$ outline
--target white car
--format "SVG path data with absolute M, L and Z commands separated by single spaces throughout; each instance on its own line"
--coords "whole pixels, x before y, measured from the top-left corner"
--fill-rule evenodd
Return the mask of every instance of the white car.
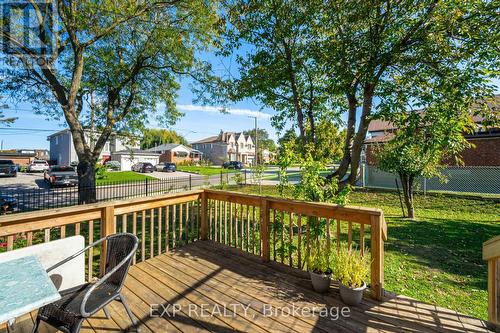
M 41 160 L 35 160 L 30 164 L 28 166 L 28 172 L 44 172 L 48 170 L 49 170 L 49 165 L 47 161 Z

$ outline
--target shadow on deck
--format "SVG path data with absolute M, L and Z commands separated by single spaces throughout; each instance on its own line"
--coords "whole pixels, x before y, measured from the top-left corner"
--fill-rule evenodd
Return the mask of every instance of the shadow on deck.
M 495 331 L 494 327 L 487 322 L 452 311 L 400 296 L 387 297 L 383 302 L 374 301 L 367 296 L 359 307 L 346 307 L 340 299 L 337 288 L 332 288 L 326 295 L 320 295 L 312 291 L 307 273 L 275 263 L 263 264 L 258 257 L 209 241 L 198 241 L 140 263 L 131 267 L 123 292 L 134 313 L 140 320 L 141 332 L 344 332 L 478 332 Z M 102 311 L 86 321 L 83 332 L 117 332 L 131 329 L 129 320 L 121 304 L 115 302 L 108 306 L 113 319 L 106 319 Z M 30 332 L 36 313 L 19 320 L 13 332 Z M 53 331 L 44 326 L 39 332 Z M 0 332 L 8 332 L 4 326 Z

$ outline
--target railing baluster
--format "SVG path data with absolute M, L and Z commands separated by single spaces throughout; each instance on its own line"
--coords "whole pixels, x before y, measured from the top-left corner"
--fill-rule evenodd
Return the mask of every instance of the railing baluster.
M 281 244 L 280 255 L 280 259 L 281 263 L 284 263 L 284 251 L 285 247 L 284 243 L 285 239 L 284 240 L 285 231 L 284 212 L 285 211 L 281 211 L 280 217 L 281 237 Z
M 298 236 L 298 243 L 297 250 L 298 248 L 297 258 L 298 262 L 297 267 L 301 269 L 302 269 L 302 259 L 301 255 L 302 241 L 301 243 L 302 229 L 301 221 L 302 217 L 300 213 L 297 218 Z
M 327 249 L 329 253 L 331 249 L 331 237 L 330 226 L 330 222 L 331 222 L 329 218 L 327 218 L 326 221 L 326 237 Z
M 121 216 L 122 226 L 122 232 L 126 233 L 127 231 L 127 216 L 126 214 L 122 214 Z
M 137 236 L 137 212 L 133 212 L 132 223 L 132 233 Z M 137 263 L 136 262 L 136 255 L 134 255 L 133 258 L 133 264 Z
M 76 223 L 75 226 L 75 235 L 80 235 L 81 231 L 81 225 L 80 223 Z
M 169 227 L 170 221 L 169 206 L 166 206 L 165 209 L 165 250 L 167 254 L 169 251 L 169 235 L 170 229 Z
M 337 230 L 336 234 L 337 248 L 337 252 L 341 251 L 340 250 L 341 232 L 341 221 L 342 220 L 338 219 L 336 221 L 337 226 L 336 224 Z
M 44 228 L 44 242 L 49 242 L 50 240 L 50 228 L 46 228 L 45 230 Z
M 162 207 L 159 207 L 158 210 L 158 237 L 157 242 L 158 254 L 159 256 L 162 252 L 162 212 Z
M 291 211 L 289 214 L 289 244 L 288 248 L 289 256 L 289 266 L 292 267 L 293 267 L 292 253 L 293 243 L 293 214 Z
M 144 210 L 142 210 L 141 215 L 141 261 L 145 261 L 146 256 L 145 251 L 146 248 L 145 243 L 146 239 L 145 235 L 146 231 L 146 211 Z
M 15 235 L 10 235 L 8 236 L 7 237 L 7 251 L 9 251 L 13 250 L 14 236 Z
M 155 225 L 154 219 L 155 221 L 154 216 L 155 211 L 154 209 L 150 209 L 150 233 L 149 237 L 150 239 L 149 244 L 150 242 L 150 258 L 153 258 L 154 256 L 154 238 L 155 240 L 154 233 L 154 223 Z
M 227 215 L 228 211 L 227 210 L 227 205 L 225 201 L 224 203 L 224 244 L 228 244 L 228 235 L 227 224 L 228 226 L 227 219 Z
M 63 239 L 66 237 L 66 226 L 61 226 L 60 229 L 60 238 Z
M 183 215 L 183 203 L 182 203 L 178 206 L 180 206 L 179 215 L 179 241 L 182 245 L 183 237 L 183 222 L 184 224 Z
M 186 237 L 186 244 L 189 243 L 190 238 L 189 233 L 193 231 L 192 230 L 190 227 L 190 220 L 191 214 L 190 212 L 191 206 L 189 202 L 187 202 L 186 205 L 186 225 L 185 229 Z
M 230 221 L 229 226 L 230 224 L 229 237 L 229 245 L 232 246 L 233 246 L 233 205 L 230 201 L 229 205 L 229 209 Z
M 365 228 L 364 224 L 361 224 L 360 227 L 360 252 L 362 257 L 364 254 L 365 241 L 364 228 Z
M 93 275 L 93 252 L 94 248 L 90 248 L 88 251 L 88 279 L 89 283 L 92 279 Z M 92 244 L 94 241 L 94 221 L 89 219 L 88 224 L 88 244 Z
M 276 261 L 277 252 L 276 248 L 277 238 L 277 219 L 276 210 L 273 210 L 273 261 Z
M 31 246 L 33 242 L 33 234 L 31 231 L 26 233 L 28 234 L 26 235 L 27 239 L 27 246 Z
M 256 230 L 255 231 L 256 223 L 256 207 L 254 206 L 252 206 L 252 244 L 252 253 L 255 254 L 256 250 L 256 242 L 255 238 Z
M 349 252 L 352 248 L 352 222 L 349 221 L 348 224 L 348 244 Z
M 217 216 L 217 208 L 216 201 L 214 200 L 207 200 L 208 208 L 209 216 L 208 214 L 209 224 L 209 239 L 216 241 L 216 236 L 217 230 L 216 232 Z M 215 227 L 214 224 L 214 220 L 215 222 Z
M 172 208 L 172 248 L 175 248 L 176 246 L 176 234 L 177 230 L 176 225 L 176 217 L 177 205 L 173 205 Z
M 247 233 L 246 240 L 246 251 L 249 252 L 250 252 L 250 206 L 246 205 L 246 228 Z

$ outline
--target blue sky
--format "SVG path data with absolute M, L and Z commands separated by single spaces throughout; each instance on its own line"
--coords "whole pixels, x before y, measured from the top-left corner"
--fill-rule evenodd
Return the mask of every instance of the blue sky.
M 254 128 L 254 119 L 249 116 L 258 116 L 258 127 L 266 129 L 272 138 L 276 140 L 278 136 L 271 124 L 270 117 L 274 114 L 272 110 L 266 109 L 262 110 L 253 100 L 249 99 L 229 106 L 229 114 L 221 114 L 216 107 L 210 106 L 193 105 L 194 94 L 190 91 L 190 80 L 182 80 L 177 102 L 178 108 L 184 115 L 175 125 L 169 128 L 176 130 L 190 142 L 195 141 L 209 136 L 216 135 L 222 130 L 229 131 L 241 131 Z M 42 148 L 48 148 L 49 144 L 46 137 L 53 132 L 66 128 L 64 121 L 57 121 L 32 113 L 30 104 L 20 103 L 16 105 L 9 103 L 9 109 L 1 110 L 6 117 L 18 117 L 18 120 L 7 129 L 5 125 L 0 125 L 0 139 L 3 149 Z M 220 59 L 209 53 L 199 55 L 205 60 L 211 62 L 214 70 L 220 75 L 227 75 L 230 67 L 234 76 L 236 67 L 230 58 Z M 157 127 L 153 120 L 149 127 Z

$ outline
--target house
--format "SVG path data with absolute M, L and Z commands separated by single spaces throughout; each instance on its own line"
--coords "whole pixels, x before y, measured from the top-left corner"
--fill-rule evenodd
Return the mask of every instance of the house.
M 267 149 L 263 149 L 261 152 L 262 163 L 268 164 L 274 162 L 276 158 L 276 153 L 273 152 Z
M 0 153 L 0 160 L 12 160 L 14 164 L 25 166 L 29 164 L 34 160 L 37 159 L 36 154 L 33 152 L 25 152 L 20 150 L 16 150 L 12 149 L 14 150 L 1 150 Z
M 155 165 L 159 163 L 160 154 L 154 152 L 142 150 L 137 148 L 135 149 L 129 149 L 112 152 L 111 157 L 111 161 L 118 161 L 121 167 L 121 171 L 130 171 L 133 165 L 140 162 L 145 163 L 147 162 Z
M 112 160 L 121 162 L 121 170 L 131 170 L 132 164 L 140 162 L 150 162 L 157 165 L 159 158 L 159 154 L 153 152 L 140 150 L 138 143 L 131 143 L 129 139 L 123 136 L 116 134 L 112 134 L 101 151 L 99 159 L 101 163 Z M 65 129 L 50 135 L 47 139 L 50 143 L 50 159 L 53 164 L 66 165 L 78 162 L 78 158 L 73 143 L 72 135 L 70 129 Z M 85 138 L 89 143 L 91 140 L 91 131 L 85 131 Z
M 468 134 L 464 135 L 468 142 L 474 146 L 463 150 L 460 154 L 465 166 L 500 166 L 500 127 L 491 126 L 487 125 L 482 117 L 474 115 L 473 119 L 476 125 L 476 131 L 472 134 Z M 367 165 L 376 165 L 377 163 L 374 148 L 377 144 L 382 144 L 389 141 L 394 137 L 397 130 L 396 126 L 392 122 L 381 120 L 372 120 L 369 125 L 368 130 L 368 137 L 365 141 L 364 151 Z M 499 112 L 500 100 L 500 95 L 496 95 L 493 101 L 489 102 L 488 105 L 493 112 Z
M 186 163 L 191 163 L 196 164 L 200 162 L 202 158 L 203 153 L 195 149 L 186 146 L 181 144 L 171 143 L 166 143 L 146 150 L 149 151 L 161 154 L 159 157 L 160 162 Z
M 192 143 L 192 147 L 202 153 L 205 159 L 209 160 L 214 164 L 221 164 L 226 161 L 239 161 L 245 164 L 253 164 L 255 159 L 255 145 L 250 135 L 246 135 L 240 132 L 225 132 L 221 130 L 219 135 L 206 138 Z

